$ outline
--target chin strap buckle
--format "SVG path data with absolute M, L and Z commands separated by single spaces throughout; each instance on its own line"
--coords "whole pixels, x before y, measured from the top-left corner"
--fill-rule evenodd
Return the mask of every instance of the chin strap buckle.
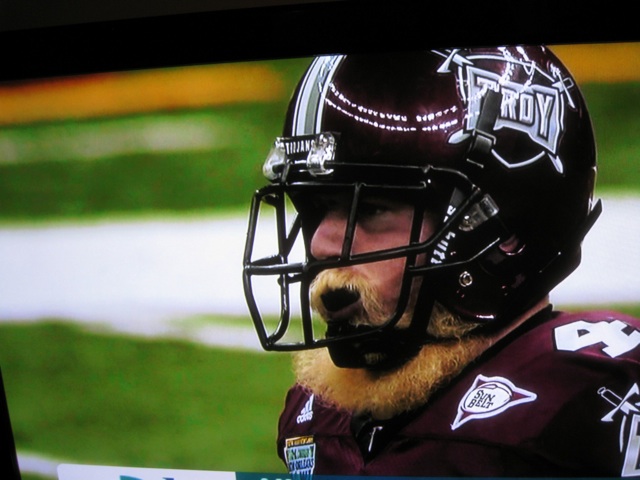
M 497 214 L 499 212 L 499 208 L 497 205 L 489 195 L 484 195 L 479 201 L 471 206 L 469 210 L 464 216 L 460 224 L 459 229 L 465 232 L 468 232 L 473 230 L 486 221 Z

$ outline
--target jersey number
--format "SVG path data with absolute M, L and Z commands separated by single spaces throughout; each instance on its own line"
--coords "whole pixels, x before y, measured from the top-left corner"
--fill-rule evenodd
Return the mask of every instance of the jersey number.
M 601 343 L 605 347 L 601 350 L 609 356 L 614 358 L 632 350 L 640 344 L 640 333 L 636 330 L 630 330 L 628 325 L 619 320 L 614 320 L 609 322 L 603 321 L 592 323 L 581 320 L 569 324 L 558 327 L 554 330 L 555 343 L 558 350 L 569 351 L 576 351 L 583 348 Z

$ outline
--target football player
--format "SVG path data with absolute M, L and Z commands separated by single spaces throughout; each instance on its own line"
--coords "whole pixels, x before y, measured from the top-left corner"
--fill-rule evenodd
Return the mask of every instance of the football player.
M 261 343 L 266 350 L 294 351 L 296 383 L 289 391 L 279 425 L 278 452 L 292 474 L 439 476 L 628 476 L 640 474 L 640 322 L 613 312 L 565 313 L 552 310 L 548 293 L 579 265 L 583 238 L 601 212 L 600 202 L 592 199 L 597 166 L 594 136 L 585 103 L 573 77 L 545 46 L 518 47 L 447 49 L 397 54 L 326 56 L 314 60 L 297 87 L 286 116 L 284 136 L 277 138 L 262 169 L 270 183 L 254 195 L 244 260 L 245 294 Z M 278 322 L 270 320 L 263 305 L 264 280 L 273 282 L 281 314 Z M 275 235 L 274 252 L 264 252 L 270 235 Z M 265 238 L 261 234 L 270 222 L 275 222 Z

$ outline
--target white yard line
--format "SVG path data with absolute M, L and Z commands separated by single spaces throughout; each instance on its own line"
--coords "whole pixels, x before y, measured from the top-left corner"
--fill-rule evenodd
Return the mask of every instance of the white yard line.
M 582 262 L 578 269 L 556 288 L 551 295 L 551 300 L 558 305 L 584 306 L 594 308 L 616 304 L 640 303 L 640 233 L 640 197 L 628 197 L 603 198 L 603 212 L 591 231 L 587 235 L 583 243 Z
M 57 473 L 57 469 L 58 465 L 65 462 L 55 460 L 49 457 L 40 456 L 33 453 L 26 453 L 18 452 L 18 463 L 21 474 L 33 474 L 50 478 L 58 478 Z
M 241 266 L 246 228 L 245 218 L 207 219 L 175 219 L 71 225 L 67 224 L 0 229 L 0 320 L 29 321 L 55 316 L 96 326 L 105 324 L 118 331 L 144 335 L 160 335 L 192 337 L 208 343 L 256 348 L 248 317 L 241 281 Z M 640 301 L 640 250 L 637 245 L 640 236 L 640 198 L 617 199 L 605 199 L 603 215 L 585 241 L 583 263 L 576 272 L 552 293 L 552 301 L 557 305 L 582 305 L 594 307 L 610 304 Z M 243 322 L 242 329 L 204 327 L 200 330 L 182 325 L 176 320 L 206 314 L 240 316 Z M 275 294 L 266 294 L 265 312 L 274 313 L 277 309 L 279 300 Z

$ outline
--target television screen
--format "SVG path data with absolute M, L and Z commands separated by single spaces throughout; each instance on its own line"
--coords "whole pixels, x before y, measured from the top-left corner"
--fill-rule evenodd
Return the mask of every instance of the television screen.
M 71 60 L 60 68 L 47 61 L 41 70 L 20 62 L 14 74 L 6 71 L 0 90 L 0 360 L 22 480 L 57 478 L 59 464 L 135 468 L 108 473 L 143 479 L 143 468 L 160 469 L 164 476 L 184 470 L 284 474 L 288 472 L 276 449 L 277 426 L 287 392 L 295 381 L 289 352 L 265 352 L 251 320 L 243 288 L 243 260 L 251 196 L 267 182 L 261 169 L 274 140 L 282 135 L 285 113 L 295 87 L 314 59 L 315 49 L 309 48 L 295 56 L 289 50 L 239 54 L 200 62 L 172 50 L 165 65 L 156 51 L 150 58 L 103 64 L 94 59 L 86 67 Z M 640 149 L 640 42 L 585 43 L 549 45 L 575 78 L 585 98 L 592 119 L 598 150 L 596 197 L 602 199 L 604 210 L 583 243 L 583 260 L 577 270 L 551 292 L 551 301 L 558 311 L 614 310 L 640 318 L 640 254 L 636 245 L 640 234 L 640 174 L 636 158 Z M 270 323 L 280 314 L 280 299 L 275 294 L 261 312 Z M 399 53 L 441 47 L 426 43 L 394 48 Z M 331 45 L 316 52 L 341 54 Z

